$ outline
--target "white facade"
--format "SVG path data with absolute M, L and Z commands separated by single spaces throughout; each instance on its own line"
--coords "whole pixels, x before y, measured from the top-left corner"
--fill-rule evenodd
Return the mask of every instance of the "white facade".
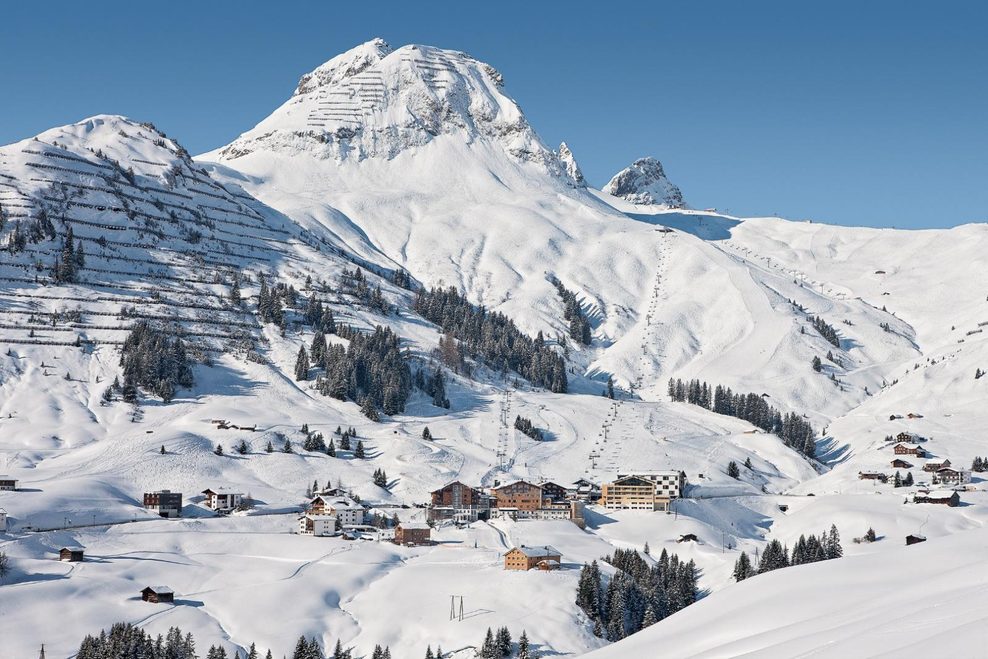
M 205 496 L 204 504 L 209 508 L 215 511 L 222 512 L 226 512 L 231 511 L 239 506 L 242 502 L 242 494 L 223 490 L 216 490 L 208 489 L 202 492 Z
M 327 507 L 329 512 L 339 518 L 341 523 L 345 526 L 362 525 L 365 520 L 365 510 L 361 507 L 357 505 L 347 505 L 336 502 L 334 502 Z
M 299 518 L 300 527 L 299 532 L 304 535 L 323 536 L 330 536 L 336 534 L 337 517 L 332 515 L 322 515 L 306 514 Z
M 618 479 L 624 478 L 628 476 L 633 476 L 653 482 L 656 486 L 655 497 L 672 499 L 681 497 L 685 488 L 685 475 L 680 471 L 650 471 L 644 472 L 622 473 L 618 473 Z

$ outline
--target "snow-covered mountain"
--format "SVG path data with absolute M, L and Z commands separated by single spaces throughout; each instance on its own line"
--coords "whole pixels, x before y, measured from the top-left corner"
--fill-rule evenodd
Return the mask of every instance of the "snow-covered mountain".
M 635 161 L 628 167 L 615 174 L 602 189 L 606 193 L 623 199 L 635 205 L 654 205 L 674 209 L 681 209 L 687 207 L 679 188 L 669 181 L 660 162 L 653 157 L 645 157 Z
M 159 631 L 177 623 L 209 643 L 284 649 L 303 632 L 330 646 L 337 637 L 364 653 L 380 642 L 419 657 L 436 641 L 465 659 L 489 626 L 522 624 L 541 651 L 578 655 L 605 645 L 573 602 L 579 566 L 620 548 L 666 549 L 696 562 L 706 600 L 600 656 L 650 656 L 638 648 L 665 634 L 682 653 L 730 654 L 743 628 L 695 645 L 695 630 L 750 602 L 775 599 L 786 612 L 786 571 L 731 586 L 731 569 L 741 549 L 753 555 L 774 538 L 792 546 L 800 536 L 837 523 L 850 559 L 794 569 L 800 588 L 861 578 L 884 561 L 912 572 L 914 554 L 896 550 L 908 532 L 929 537 L 920 554 L 926 565 L 981 546 L 988 504 L 979 475 L 959 508 L 906 504 L 914 490 L 858 480 L 859 470 L 891 470 L 887 435 L 910 430 L 931 437 L 930 452 L 964 466 L 988 451 L 982 435 L 988 350 L 985 339 L 988 235 L 985 225 L 915 232 L 850 228 L 690 211 L 655 159 L 638 160 L 600 191 L 589 188 L 567 144 L 553 152 L 530 125 L 497 70 L 462 53 L 414 44 L 395 49 L 376 38 L 302 75 L 293 97 L 228 146 L 194 158 L 151 124 L 104 114 L 0 148 L 0 471 L 21 479 L 21 491 L 0 493 L 12 529 L 0 541 L 16 565 L 9 584 L 0 586 L 0 635 L 12 657 L 36 654 L 38 623 L 51 656 L 70 656 L 84 635 L 122 619 Z M 436 530 L 441 546 L 417 549 L 289 535 L 312 480 L 345 486 L 379 513 L 419 521 L 430 490 L 452 480 L 487 486 L 512 478 L 601 481 L 637 469 L 682 469 L 692 493 L 672 515 L 593 509 L 586 532 L 567 522 L 502 522 Z M 415 384 L 403 410 L 371 422 L 356 400 L 324 395 L 316 381 L 329 373 L 316 362 L 297 379 L 298 356 L 317 340 L 307 307 L 310 296 L 356 333 L 391 327 L 411 368 L 432 373 L 442 332 L 414 303 L 418 286 L 455 286 L 474 304 L 503 314 L 565 361 L 569 393 L 551 393 L 472 353 L 445 371 L 449 410 Z M 195 353 L 195 383 L 167 403 L 146 388 L 133 406 L 109 386 L 121 373 L 120 344 L 142 320 L 164 327 Z M 816 461 L 747 422 L 668 398 L 669 378 L 695 379 L 747 393 L 814 425 Z M 553 544 L 564 552 L 566 569 L 550 574 L 507 574 L 498 563 L 510 544 Z M 198 492 L 219 485 L 250 493 L 259 506 L 247 517 L 211 518 L 198 503 Z M 745 645 L 764 656 L 817 647 L 820 629 L 794 618 L 794 632 Z M 367 456 L 306 450 L 301 425 L 331 438 L 337 427 L 356 429 Z M 187 493 L 186 520 L 165 522 L 139 506 L 141 493 L 162 487 Z M 147 583 L 169 583 L 188 606 L 154 609 L 133 597 Z M 49 623 L 52 603 L 83 595 L 98 604 L 86 613 Z M 53 549 L 83 543 L 98 560 L 71 567 L 48 559 Z M 262 315 L 262 289 L 281 290 L 285 313 L 277 320 Z M 447 625 L 448 594 L 456 591 L 477 613 Z M 548 438 L 538 442 L 510 426 L 513 415 L 531 420 Z M 573 308 L 560 291 L 572 296 L 591 341 L 574 332 Z M 870 526 L 888 541 L 850 544 Z M 367 285 L 361 295 L 346 283 L 358 266 Z M 328 342 L 346 348 L 356 335 L 340 330 Z M 952 597 L 964 589 L 947 573 L 943 592 Z M 617 386 L 616 402 L 602 396 L 609 375 Z M 377 470 L 387 471 L 387 489 L 372 482 Z M 730 462 L 744 466 L 737 480 L 725 473 Z M 917 483 L 930 480 L 916 464 Z

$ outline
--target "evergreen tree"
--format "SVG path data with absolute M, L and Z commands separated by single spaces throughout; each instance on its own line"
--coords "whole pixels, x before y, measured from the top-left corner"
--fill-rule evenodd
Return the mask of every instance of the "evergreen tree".
M 914 479 L 910 470 L 906 475 L 903 481 L 903 485 L 906 486 L 912 486 L 914 483 Z
M 425 440 L 429 440 L 430 442 L 433 438 L 431 432 L 428 427 L 425 427 L 422 433 L 422 438 Z
M 519 637 L 518 650 L 518 659 L 534 659 L 531 653 L 529 642 L 526 631 L 524 629 Z
M 606 392 L 608 398 L 613 399 L 615 398 L 614 391 L 614 385 L 612 376 L 608 375 Z
M 735 479 L 740 479 L 740 471 L 738 466 L 735 461 L 731 460 L 727 467 L 727 475 Z
M 328 456 L 332 457 L 336 457 L 336 450 L 334 444 L 334 442 L 331 438 L 327 445 L 326 452 Z
M 267 443 L 265 450 L 268 453 L 272 453 L 274 450 L 273 446 L 271 441 L 269 440 Z
M 283 452 L 289 454 L 294 453 L 294 450 L 290 439 L 286 439 L 285 442 L 283 449 Z
M 735 564 L 733 575 L 736 581 L 740 581 L 755 575 L 755 571 L 749 558 L 746 552 L 742 552 Z
M 364 447 L 361 440 L 358 440 L 354 453 L 355 458 L 361 459 L 365 458 L 365 452 Z
M 224 452 L 223 448 L 221 444 L 217 444 L 214 450 L 214 453 L 218 456 L 223 456 Z
M 822 362 L 818 356 L 814 356 L 812 360 L 812 367 L 814 371 L 819 372 L 822 370 Z
M 495 640 L 495 644 L 500 657 L 506 657 L 510 656 L 512 648 L 512 642 L 510 633 L 507 627 L 501 627 L 497 632 Z
M 300 346 L 299 349 L 295 366 L 295 379 L 298 381 L 303 381 L 308 379 L 308 372 L 310 368 L 309 360 L 304 346 Z

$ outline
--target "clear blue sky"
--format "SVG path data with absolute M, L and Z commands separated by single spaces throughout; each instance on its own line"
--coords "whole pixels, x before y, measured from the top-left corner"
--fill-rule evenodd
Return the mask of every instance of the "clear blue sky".
M 548 144 L 568 141 L 589 180 L 598 187 L 637 156 L 657 156 L 693 206 L 857 225 L 937 228 L 988 219 L 988 14 L 986 3 L 798 2 L 559 3 L 502 1 L 481 3 L 299 2 L 243 2 L 84 2 L 10 3 L 3 8 L 0 31 L 0 144 L 98 113 L 117 113 L 152 121 L 195 153 L 223 145 L 264 117 L 290 94 L 301 74 L 354 45 L 379 35 L 395 46 L 420 42 L 464 51 L 501 69 L 508 89 Z

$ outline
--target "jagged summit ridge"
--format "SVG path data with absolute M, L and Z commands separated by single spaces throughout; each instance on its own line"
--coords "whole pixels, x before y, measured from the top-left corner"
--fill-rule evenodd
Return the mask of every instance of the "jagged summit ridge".
M 582 172 L 571 150 L 565 142 L 561 142 L 558 151 L 559 158 L 565 172 L 568 177 L 576 187 L 586 187 L 586 181 Z
M 672 208 L 685 208 L 686 204 L 679 188 L 669 181 L 660 162 L 651 156 L 635 160 L 630 166 L 619 172 L 604 186 L 603 191 L 614 196 L 622 198 L 634 204 L 643 205 L 657 205 Z
M 258 125 L 215 154 L 227 162 L 258 151 L 293 155 L 304 153 L 322 159 L 341 161 L 379 157 L 390 159 L 408 149 L 425 145 L 441 137 L 454 137 L 466 146 L 480 142 L 496 144 L 517 161 L 534 163 L 558 178 L 568 178 L 566 169 L 555 151 L 547 147 L 529 124 L 517 103 L 502 91 L 504 80 L 496 69 L 461 52 L 420 45 L 407 45 L 393 50 L 383 39 L 373 39 L 329 60 L 301 78 L 293 96 Z

